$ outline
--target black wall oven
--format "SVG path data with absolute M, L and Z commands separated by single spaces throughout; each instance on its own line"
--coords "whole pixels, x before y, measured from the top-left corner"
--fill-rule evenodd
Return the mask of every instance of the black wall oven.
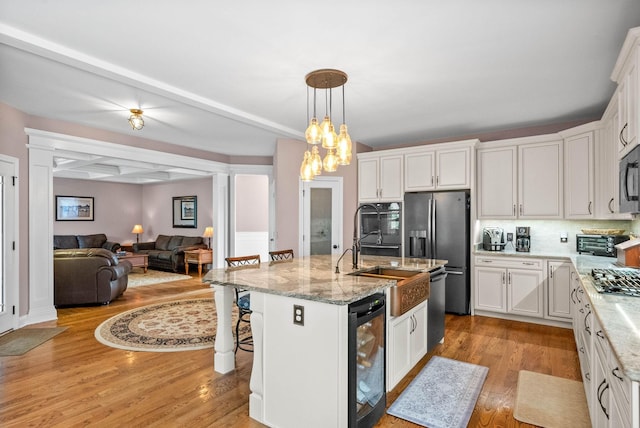
M 385 357 L 386 313 L 385 294 L 377 293 L 349 305 L 348 364 L 348 408 L 349 428 L 362 427 L 373 427 L 384 413 L 386 405 Z
M 391 203 L 382 203 L 374 204 L 377 208 L 379 212 L 379 216 L 371 204 L 366 204 L 360 211 L 360 242 L 361 254 L 366 255 L 374 255 L 398 257 L 402 255 L 401 247 L 402 239 L 402 231 L 401 224 L 402 220 L 401 203 L 397 202 Z

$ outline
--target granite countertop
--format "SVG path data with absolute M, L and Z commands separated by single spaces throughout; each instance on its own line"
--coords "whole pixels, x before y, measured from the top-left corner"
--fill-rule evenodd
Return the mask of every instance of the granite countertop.
M 210 270 L 203 278 L 203 282 L 224 285 L 273 294 L 340 305 L 348 304 L 386 289 L 395 284 L 394 280 L 348 275 L 353 272 L 351 257 L 347 256 L 342 259 L 339 266 L 340 273 L 335 273 L 338 256 L 320 255 L 236 268 L 223 268 Z M 431 271 L 445 265 L 447 260 L 420 259 L 399 257 L 369 256 L 360 256 L 360 271 L 380 266 L 397 269 L 412 270 L 423 272 Z
M 640 298 L 634 297 L 599 293 L 594 287 L 591 277 L 591 269 L 596 268 L 620 268 L 616 258 L 574 254 L 555 254 L 548 252 L 539 252 L 527 253 L 511 251 L 489 251 L 478 249 L 473 254 L 480 256 L 495 256 L 544 258 L 549 259 L 567 259 L 571 261 L 579 274 L 592 308 L 616 358 L 620 364 L 623 371 L 632 381 L 640 382 Z

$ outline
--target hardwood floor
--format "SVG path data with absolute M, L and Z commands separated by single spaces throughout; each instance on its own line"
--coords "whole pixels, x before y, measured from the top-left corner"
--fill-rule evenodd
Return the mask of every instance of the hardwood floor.
M 248 396 L 252 354 L 239 351 L 236 357 L 237 371 L 224 375 L 213 372 L 213 350 L 162 353 L 125 351 L 104 346 L 94 339 L 94 330 L 103 321 L 120 312 L 137 307 L 183 297 L 205 297 L 214 293 L 195 276 L 189 280 L 128 289 L 123 296 L 107 306 L 59 309 L 57 321 L 32 326 L 65 326 L 67 330 L 21 357 L 0 357 L 0 426 L 9 427 L 19 426 L 62 427 L 83 426 L 126 427 L 259 427 L 264 426 L 248 418 Z M 571 330 L 481 317 L 446 316 L 446 341 L 423 359 L 387 398 L 388 405 L 394 401 L 433 354 L 487 366 L 490 370 L 470 421 L 470 427 L 530 427 L 512 418 L 518 371 L 523 369 L 580 380 L 577 354 Z M 417 425 L 385 414 L 376 427 L 413 427 Z

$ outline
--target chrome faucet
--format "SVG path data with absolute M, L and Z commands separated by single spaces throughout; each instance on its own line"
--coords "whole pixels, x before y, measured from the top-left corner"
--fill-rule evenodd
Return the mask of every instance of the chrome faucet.
M 357 217 L 358 213 L 362 208 L 367 206 L 372 207 L 376 210 L 378 223 L 378 228 L 377 232 L 378 234 L 377 243 L 378 245 L 382 244 L 382 240 L 381 221 L 379 208 L 375 205 L 369 203 L 360 205 L 356 210 L 354 214 L 353 236 L 352 253 L 352 259 L 353 269 L 358 269 L 358 254 L 360 250 L 360 242 L 362 237 L 358 238 L 358 230 Z M 370 232 L 370 234 L 374 232 Z

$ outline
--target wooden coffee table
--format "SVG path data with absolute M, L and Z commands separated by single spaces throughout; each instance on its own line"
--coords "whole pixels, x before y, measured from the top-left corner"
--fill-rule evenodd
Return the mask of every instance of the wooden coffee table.
M 148 254 L 135 253 L 127 252 L 126 255 L 118 256 L 118 260 L 128 260 L 133 267 L 143 267 L 145 274 L 148 269 Z
M 189 270 L 189 263 L 193 263 L 198 265 L 198 275 L 201 276 L 202 274 L 202 264 L 212 263 L 212 249 L 200 249 L 198 250 L 184 250 L 185 258 L 185 272 L 188 276 Z

